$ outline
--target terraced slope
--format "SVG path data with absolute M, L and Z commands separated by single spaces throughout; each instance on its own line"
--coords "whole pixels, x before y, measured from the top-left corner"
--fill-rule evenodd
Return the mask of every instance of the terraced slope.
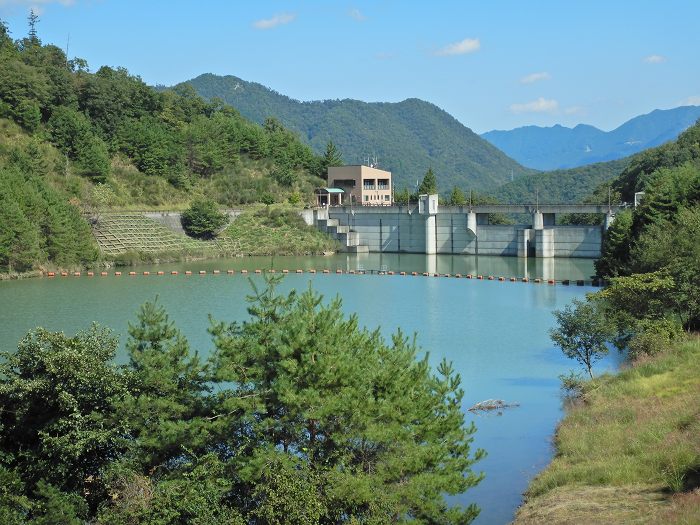
M 173 231 L 162 224 L 139 213 L 131 212 L 104 213 L 93 227 L 93 232 L 102 253 L 106 255 L 117 255 L 131 252 L 150 253 L 167 253 L 178 252 L 186 254 L 190 253 L 217 252 L 222 255 L 237 253 L 238 242 L 229 237 L 223 237 L 214 241 L 204 241 L 193 239 Z

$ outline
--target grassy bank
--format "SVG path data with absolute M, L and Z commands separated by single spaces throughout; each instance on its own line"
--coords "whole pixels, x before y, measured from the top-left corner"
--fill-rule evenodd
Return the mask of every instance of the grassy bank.
M 295 210 L 284 207 L 265 206 L 260 208 L 247 210 L 233 221 L 230 225 L 219 237 L 230 239 L 237 253 L 244 255 L 295 255 L 318 254 L 337 251 L 339 245 L 334 239 L 312 227 L 307 225 Z
M 700 338 L 676 345 L 673 350 L 640 363 L 613 376 L 605 375 L 587 384 L 582 402 L 571 408 L 557 431 L 555 442 L 557 451 L 554 460 L 531 484 L 526 496 L 526 503 L 517 514 L 515 524 L 554 523 L 658 523 L 700 524 L 700 373 Z

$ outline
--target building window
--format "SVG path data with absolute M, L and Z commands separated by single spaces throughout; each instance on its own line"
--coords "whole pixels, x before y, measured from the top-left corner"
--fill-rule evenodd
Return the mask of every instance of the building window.
M 365 201 L 368 201 L 369 200 L 369 196 L 367 195 L 365 195 L 364 198 Z
M 390 195 L 384 195 L 384 199 L 385 201 L 389 201 L 390 199 Z

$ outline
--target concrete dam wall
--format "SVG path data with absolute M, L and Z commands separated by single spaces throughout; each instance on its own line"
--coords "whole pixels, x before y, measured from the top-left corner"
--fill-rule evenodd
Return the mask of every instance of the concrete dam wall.
M 343 240 L 348 239 L 350 251 L 363 251 L 356 248 L 361 247 L 370 252 L 425 253 L 535 257 L 568 257 L 595 258 L 600 256 L 604 226 L 555 226 L 554 213 L 533 212 L 533 224 L 503 225 L 488 224 L 488 214 L 465 210 L 464 207 L 445 207 L 432 214 L 420 214 L 418 207 L 388 206 L 384 207 L 336 207 L 318 211 L 317 216 L 323 229 L 328 223 L 327 232 L 343 231 Z

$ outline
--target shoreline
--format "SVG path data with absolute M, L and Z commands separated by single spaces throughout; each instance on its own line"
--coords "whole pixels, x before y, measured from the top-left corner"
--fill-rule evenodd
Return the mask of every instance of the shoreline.
M 9 281 L 51 277 L 50 273 L 60 276 L 62 272 L 72 275 L 76 272 L 82 273 L 89 272 L 99 272 L 112 269 L 135 267 L 145 265 L 163 265 L 173 263 L 213 261 L 220 259 L 242 259 L 256 257 L 324 257 L 337 254 L 337 252 L 324 252 L 320 253 L 290 254 L 273 253 L 267 254 L 220 254 L 209 256 L 189 256 L 156 258 L 152 260 L 131 259 L 127 262 L 120 262 L 116 260 L 103 260 L 93 265 L 63 267 L 55 266 L 44 267 L 26 272 L 10 272 L 0 273 L 0 281 Z M 158 255 L 156 254 L 134 254 L 134 256 L 145 255 Z M 131 257 L 127 252 L 126 256 Z
M 697 400 L 700 396 L 700 337 L 696 334 L 668 351 L 621 369 L 616 374 L 605 374 L 587 382 L 582 399 L 566 411 L 555 432 L 553 459 L 530 483 L 512 523 L 516 525 L 532 525 L 540 523 L 654 523 L 687 524 L 700 522 L 700 419 L 696 413 Z

